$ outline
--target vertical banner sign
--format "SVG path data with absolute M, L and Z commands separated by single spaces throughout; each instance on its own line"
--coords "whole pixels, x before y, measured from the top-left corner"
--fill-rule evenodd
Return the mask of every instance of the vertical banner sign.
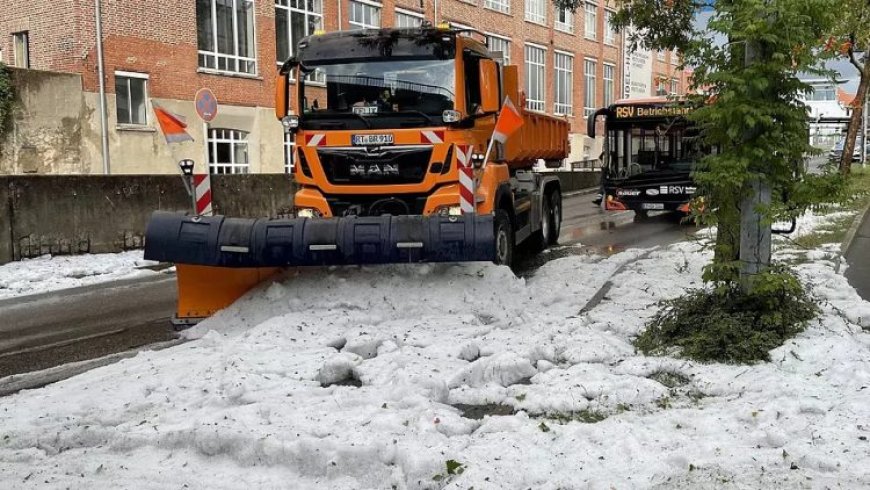
M 627 99 L 649 97 L 653 95 L 652 82 L 653 60 L 651 51 L 639 48 L 635 51 L 625 52 L 624 57 L 623 82 L 623 97 Z M 628 39 L 632 31 L 630 27 L 626 32 L 625 39 Z
M 196 215 L 201 216 L 213 216 L 212 199 L 212 194 L 210 184 L 210 176 L 207 172 L 206 174 L 197 174 L 193 175 L 193 180 L 196 204 Z

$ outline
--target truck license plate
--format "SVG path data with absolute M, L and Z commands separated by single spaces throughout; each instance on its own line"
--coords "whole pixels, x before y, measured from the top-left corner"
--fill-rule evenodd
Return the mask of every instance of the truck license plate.
M 364 135 L 352 135 L 352 144 L 355 146 L 369 146 L 392 145 L 394 142 L 394 136 L 391 134 L 368 134 Z
M 644 202 L 646 203 L 642 203 L 642 209 L 647 210 L 663 210 L 664 208 L 664 204 L 662 203 L 654 203 Z

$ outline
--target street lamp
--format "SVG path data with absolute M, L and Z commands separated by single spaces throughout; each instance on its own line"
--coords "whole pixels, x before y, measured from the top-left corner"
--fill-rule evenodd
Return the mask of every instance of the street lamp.
M 193 214 L 197 216 L 197 207 L 195 187 L 193 181 L 193 175 L 195 163 L 193 159 L 183 159 L 178 162 L 179 169 L 181 170 L 183 183 L 187 192 L 191 198 L 192 204 Z

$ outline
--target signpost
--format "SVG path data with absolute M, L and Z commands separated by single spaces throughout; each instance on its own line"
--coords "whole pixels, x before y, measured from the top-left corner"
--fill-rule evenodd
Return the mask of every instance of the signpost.
M 195 215 L 212 216 L 212 200 L 210 182 L 210 175 L 208 161 L 208 145 L 206 144 L 204 163 L 205 173 L 192 175 L 190 189 L 193 198 Z M 203 141 L 208 141 L 208 124 L 214 120 L 218 112 L 218 101 L 213 92 L 209 89 L 204 87 L 198 90 L 195 95 L 195 106 L 197 114 L 203 122 Z

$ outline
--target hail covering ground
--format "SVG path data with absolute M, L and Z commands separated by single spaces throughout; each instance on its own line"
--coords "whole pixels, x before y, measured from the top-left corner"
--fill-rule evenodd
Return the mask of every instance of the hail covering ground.
M 701 364 L 672 357 L 645 357 L 630 344 L 656 310 L 656 302 L 701 285 L 701 267 L 711 258 L 704 235 L 694 240 L 655 250 L 631 250 L 611 256 L 579 255 L 550 261 L 527 280 L 516 278 L 509 269 L 486 264 L 401 266 L 297 270 L 282 280 L 259 288 L 186 334 L 194 341 L 158 352 L 149 352 L 47 387 L 0 399 L 0 480 L 13 487 L 259 488 L 342 489 L 383 488 L 565 489 L 586 488 L 859 487 L 870 483 L 870 333 L 870 304 L 861 300 L 837 269 L 837 246 L 805 252 L 778 240 L 776 255 L 802 258 L 796 269 L 821 304 L 822 314 L 801 335 L 771 352 L 771 361 L 750 366 Z M 501 405 L 500 415 L 466 419 L 455 405 Z M 580 311 L 607 280 L 613 284 L 603 301 L 589 311 Z M 809 232 L 828 218 L 809 215 L 802 220 L 799 233 Z
M 88 285 L 155 273 L 141 267 L 158 264 L 156 262 L 143 260 L 143 251 L 136 250 L 111 254 L 92 254 L 69 256 L 56 256 L 46 255 L 41 257 L 12 262 L 0 266 L 0 300 L 10 298 Z

